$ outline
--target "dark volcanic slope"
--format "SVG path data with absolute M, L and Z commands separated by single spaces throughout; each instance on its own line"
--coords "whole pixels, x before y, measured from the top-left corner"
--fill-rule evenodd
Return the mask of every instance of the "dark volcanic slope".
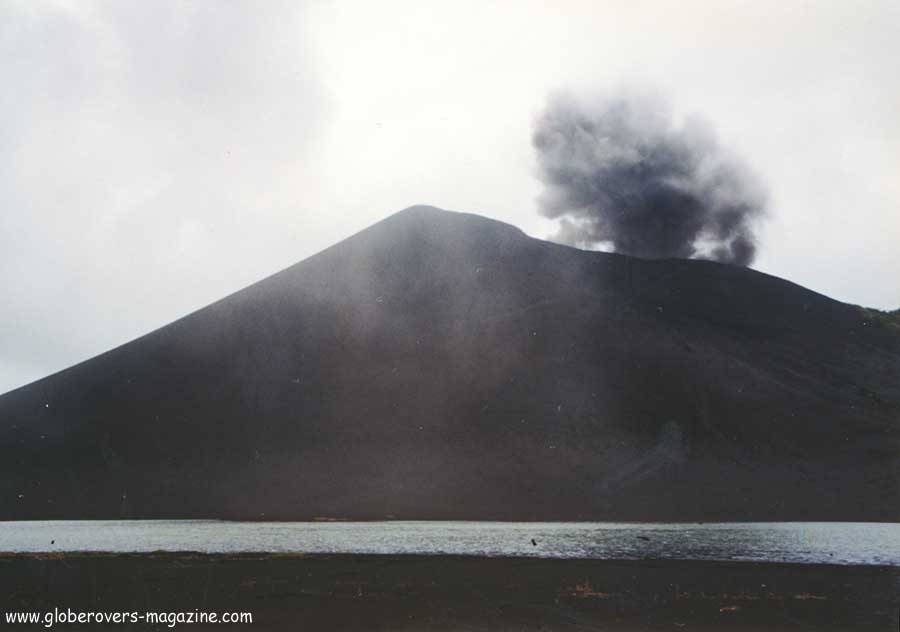
M 529 238 L 511 226 L 469 215 L 415 206 L 295 266 L 118 349 L 0 397 L 0 518 L 102 517 L 379 518 L 742 520 L 894 520 L 899 518 L 900 331 L 890 317 L 881 317 L 752 270 L 701 261 L 649 260 L 580 251 Z

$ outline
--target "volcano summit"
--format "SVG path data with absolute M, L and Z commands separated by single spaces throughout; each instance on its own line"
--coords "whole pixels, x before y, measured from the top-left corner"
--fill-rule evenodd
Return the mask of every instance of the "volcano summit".
M 279 273 L 130 343 L 0 397 L 0 519 L 153 518 L 307 519 L 319 516 L 363 519 L 736 520 L 898 520 L 900 484 L 900 328 L 895 317 L 833 300 L 786 281 L 744 268 L 701 260 L 650 260 L 576 249 L 530 238 L 512 226 L 473 215 L 413 206 Z

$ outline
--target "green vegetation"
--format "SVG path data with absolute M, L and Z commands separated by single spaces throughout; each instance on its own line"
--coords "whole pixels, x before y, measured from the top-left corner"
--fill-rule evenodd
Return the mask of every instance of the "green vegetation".
M 900 335 L 900 309 L 886 311 L 873 308 L 864 308 L 860 307 L 864 317 L 876 324 L 884 327 Z

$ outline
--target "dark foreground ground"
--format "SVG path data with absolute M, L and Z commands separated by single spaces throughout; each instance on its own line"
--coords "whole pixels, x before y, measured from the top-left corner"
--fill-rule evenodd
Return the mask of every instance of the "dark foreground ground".
M 41 629 L 42 625 L 6 624 L 6 611 L 163 611 L 250 611 L 253 624 L 208 626 L 229 629 L 268 630 L 867 630 L 898 630 L 900 568 L 734 563 L 513 559 L 462 557 L 320 555 L 210 555 L 161 553 L 157 554 L 0 554 L 0 627 Z M 168 629 L 166 625 L 101 625 L 55 624 L 52 629 Z M 207 626 L 180 624 L 175 628 L 196 629 Z

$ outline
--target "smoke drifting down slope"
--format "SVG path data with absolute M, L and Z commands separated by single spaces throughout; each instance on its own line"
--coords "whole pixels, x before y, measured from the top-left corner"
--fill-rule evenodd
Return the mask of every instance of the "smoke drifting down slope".
M 765 212 L 766 194 L 742 161 L 720 146 L 711 127 L 701 119 L 692 116 L 677 127 L 670 109 L 661 99 L 646 95 L 625 94 L 597 100 L 589 105 L 566 95 L 554 97 L 536 123 L 532 141 L 538 156 L 539 177 L 546 187 L 539 200 L 541 214 L 562 221 L 556 240 L 579 247 L 611 246 L 616 252 L 647 258 L 703 258 L 746 266 L 753 262 L 757 248 L 753 225 Z

